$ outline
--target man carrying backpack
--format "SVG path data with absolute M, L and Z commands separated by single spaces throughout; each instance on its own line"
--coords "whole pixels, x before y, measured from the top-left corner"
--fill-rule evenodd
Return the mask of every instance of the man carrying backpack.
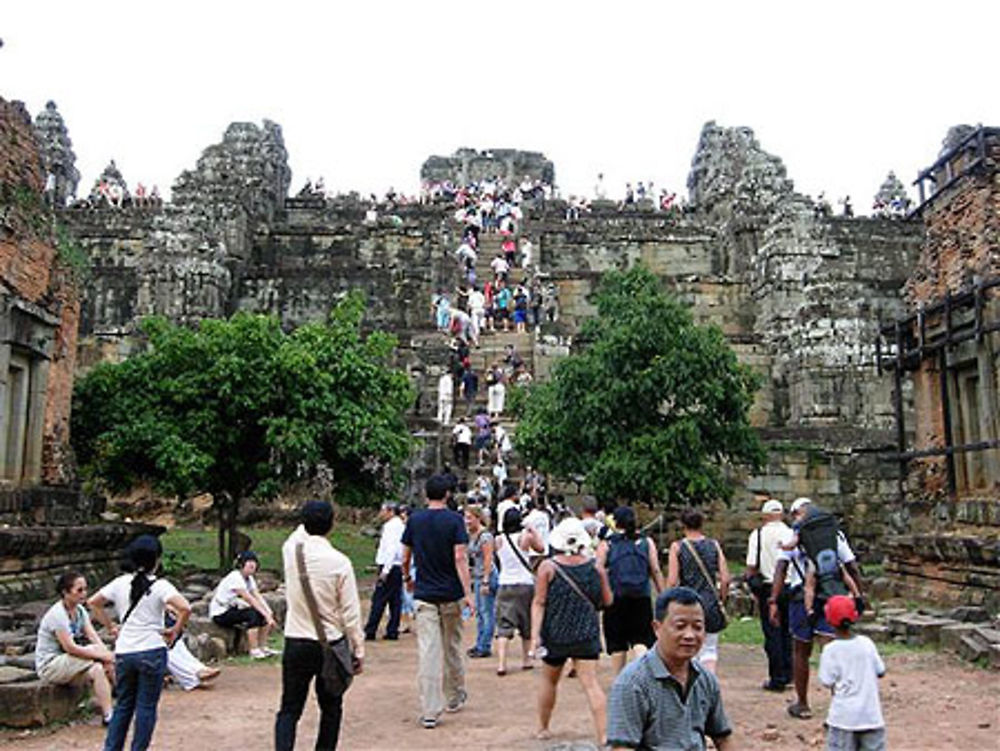
M 650 582 L 652 577 L 657 595 L 664 589 L 664 581 L 659 566 L 655 543 L 648 537 L 639 537 L 635 513 L 631 507 L 621 506 L 614 511 L 613 518 L 617 531 L 600 544 L 596 553 L 599 565 L 607 570 L 614 598 L 613 602 L 602 614 L 607 653 L 612 656 L 612 666 L 616 675 L 625 665 L 629 649 L 635 647 L 638 655 L 644 652 L 657 640 L 652 628 L 652 609 Z
M 775 625 L 779 624 L 778 599 L 784 589 L 786 573 L 790 573 L 789 614 L 789 626 L 793 641 L 793 682 L 797 700 L 788 706 L 788 714 L 799 719 L 812 717 L 808 702 L 809 664 L 814 638 L 826 644 L 835 633 L 823 616 L 823 607 L 830 596 L 848 593 L 840 567 L 846 568 L 849 574 L 860 587 L 860 575 L 854 554 L 831 514 L 814 507 L 809 498 L 798 498 L 791 505 L 797 544 L 793 549 L 780 551 L 774 573 L 771 594 L 768 600 L 770 621 Z M 812 612 L 807 612 L 804 593 L 804 582 L 811 572 L 816 578 L 816 596 Z

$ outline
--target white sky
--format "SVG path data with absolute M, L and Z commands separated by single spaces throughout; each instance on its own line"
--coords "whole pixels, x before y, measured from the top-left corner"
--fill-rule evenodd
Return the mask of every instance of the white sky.
M 219 140 L 229 121 L 273 119 L 283 127 L 296 192 L 306 179 L 323 176 L 329 189 L 383 191 L 389 186 L 416 192 L 420 165 L 429 154 L 451 154 L 457 147 L 538 149 L 554 161 L 562 193 L 590 192 L 600 170 L 610 191 L 620 193 L 625 181 L 650 180 L 686 194 L 685 177 L 704 121 L 752 127 L 763 147 L 783 159 L 798 190 L 813 196 L 823 189 L 832 200 L 848 194 L 863 213 L 890 168 L 909 186 L 918 170 L 933 163 L 948 126 L 962 122 L 1000 125 L 1000 103 L 990 85 L 995 53 L 989 36 L 1000 22 L 1000 2 L 852 2 L 603 2 L 598 4 L 510 0 L 495 2 L 224 2 L 217 0 L 156 2 L 6 2 L 0 17 L 0 97 L 25 101 L 33 116 L 52 98 L 66 119 L 83 178 L 78 192 L 84 195 L 108 160 L 114 157 L 128 182 L 158 183 L 165 192 L 183 169 L 193 166 L 202 149 Z

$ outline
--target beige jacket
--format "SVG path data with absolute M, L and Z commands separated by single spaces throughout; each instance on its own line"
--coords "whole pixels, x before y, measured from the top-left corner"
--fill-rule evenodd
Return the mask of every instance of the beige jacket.
M 327 639 L 333 641 L 346 634 L 355 656 L 364 658 L 364 635 L 361 619 L 361 607 L 353 567 L 347 556 L 335 549 L 325 537 L 308 534 L 301 524 L 282 545 L 287 607 L 284 634 L 285 638 L 317 639 L 317 634 L 300 584 L 295 552 L 297 543 L 303 542 L 306 567 L 311 587 L 317 602 Z

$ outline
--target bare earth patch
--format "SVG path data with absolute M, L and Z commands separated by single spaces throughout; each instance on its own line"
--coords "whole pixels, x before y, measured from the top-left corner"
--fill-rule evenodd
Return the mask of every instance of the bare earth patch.
M 444 715 L 437 730 L 424 730 L 417 725 L 416 642 L 414 635 L 403 635 L 399 641 L 370 644 L 365 674 L 357 679 L 346 700 L 340 749 L 521 749 L 537 751 L 591 740 L 592 726 L 582 691 L 574 679 L 563 679 L 552 725 L 554 739 L 544 742 L 533 740 L 535 725 L 535 686 L 538 671 L 511 670 L 505 678 L 496 677 L 494 660 L 467 661 L 469 702 L 460 713 Z M 919 751 L 934 749 L 983 749 L 1000 747 L 1000 675 L 967 666 L 950 657 L 932 653 L 907 653 L 887 658 L 888 673 L 881 686 L 891 748 Z M 187 693 L 169 689 L 162 697 L 153 748 L 162 751 L 255 751 L 273 747 L 272 727 L 280 693 L 280 665 L 271 660 L 268 664 L 228 665 L 212 689 Z M 823 690 L 813 684 L 811 696 L 815 718 L 808 721 L 791 720 L 784 711 L 791 692 L 779 696 L 759 690 L 765 660 L 761 648 L 724 644 L 720 663 L 725 702 L 743 749 L 772 749 L 776 751 L 822 747 L 822 722 L 829 699 Z M 0 732 L 0 744 L 19 751 L 54 751 L 101 748 L 103 729 L 80 724 L 25 734 L 8 731 Z M 299 748 L 312 748 L 317 719 L 314 703 L 309 704 L 299 726 Z M 608 660 L 602 660 L 599 671 L 606 687 L 612 682 Z M 467 643 L 471 643 L 473 629 L 467 625 Z

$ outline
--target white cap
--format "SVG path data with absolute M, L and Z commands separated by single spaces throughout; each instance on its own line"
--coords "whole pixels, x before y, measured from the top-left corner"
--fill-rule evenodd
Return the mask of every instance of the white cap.
M 778 499 L 769 499 L 762 506 L 761 512 L 765 514 L 778 513 L 783 513 L 783 505 Z
M 812 503 L 811 499 L 807 497 L 800 497 L 794 500 L 790 508 L 790 512 L 794 514 L 800 510 L 804 506 Z
M 552 530 L 548 541 L 550 546 L 555 549 L 567 554 L 578 554 L 591 546 L 591 538 L 581 521 L 574 517 L 568 517 L 562 521 Z

